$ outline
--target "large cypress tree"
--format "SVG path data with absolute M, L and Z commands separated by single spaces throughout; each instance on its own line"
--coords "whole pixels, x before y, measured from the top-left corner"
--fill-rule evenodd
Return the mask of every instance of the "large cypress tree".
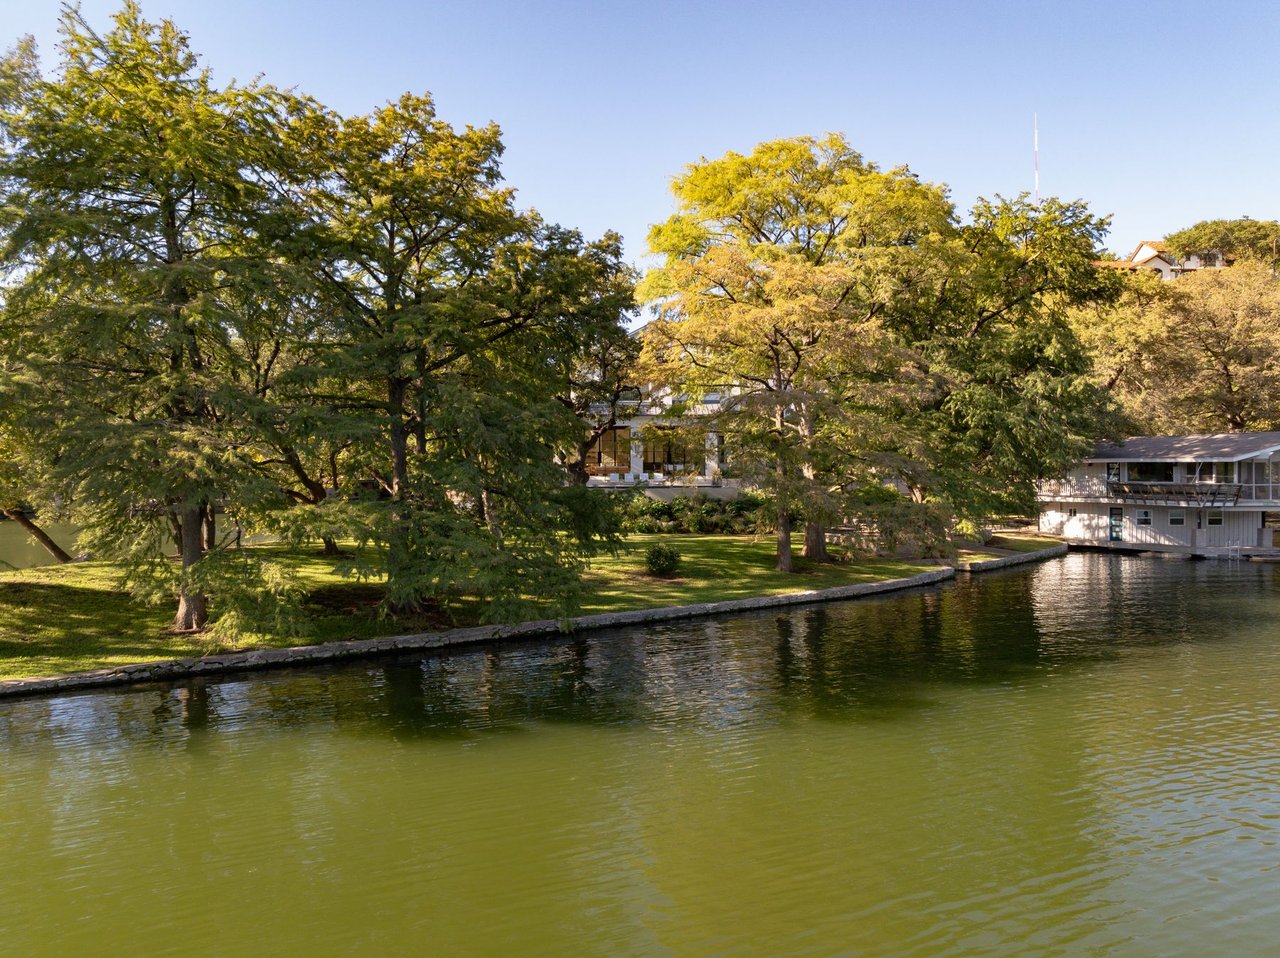
M 318 329 L 311 367 L 313 397 L 341 412 L 326 424 L 332 442 L 345 445 L 352 468 L 346 477 L 372 487 L 364 535 L 385 548 L 389 606 L 406 611 L 460 593 L 484 596 L 488 615 L 501 618 L 530 594 L 572 599 L 576 551 L 592 525 L 584 497 L 564 490 L 564 472 L 552 454 L 576 443 L 582 425 L 555 396 L 563 390 L 565 355 L 611 309 L 610 323 L 630 301 L 630 278 L 614 236 L 595 243 L 516 209 L 500 175 L 501 140 L 496 126 L 457 130 L 437 117 L 430 97 L 407 94 L 369 115 L 343 118 L 315 109 L 294 124 L 290 134 L 309 177 L 297 197 L 311 247 L 309 263 L 322 297 L 325 320 Z
M 97 34 L 74 7 L 64 12 L 58 69 L 46 80 L 37 73 L 29 45 L 8 60 L 3 101 L 4 154 L 0 161 L 2 199 L 0 260 L 7 286 L 1 338 L 8 384 L 22 389 L 24 423 L 45 435 L 58 491 L 77 506 L 77 518 L 96 554 L 120 558 L 168 583 L 177 595 L 176 629 L 199 630 L 208 617 L 208 597 L 201 583 L 201 561 L 216 542 L 210 534 L 215 506 L 237 510 L 272 493 L 271 484 L 260 481 L 238 431 L 245 394 L 241 299 L 272 295 L 277 265 L 264 250 L 277 224 L 274 194 L 284 158 L 274 132 L 289 99 L 263 85 L 217 87 L 172 22 L 148 23 L 134 2 L 126 2 L 107 33 Z M 182 560 L 177 570 L 161 557 L 174 537 Z

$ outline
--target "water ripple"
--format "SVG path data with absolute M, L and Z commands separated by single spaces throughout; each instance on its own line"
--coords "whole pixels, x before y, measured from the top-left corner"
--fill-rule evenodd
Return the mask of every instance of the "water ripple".
M 1143 955 L 1262 954 L 1280 937 L 1280 856 L 1280 595 L 1273 567 L 1073 555 L 1048 564 L 882 599 L 323 669 L 0 704 L 0 939 L 11 954 L 761 955 Z

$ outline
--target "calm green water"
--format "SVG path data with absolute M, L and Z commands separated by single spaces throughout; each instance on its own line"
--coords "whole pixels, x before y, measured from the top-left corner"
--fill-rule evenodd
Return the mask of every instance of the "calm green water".
M 1074 555 L 1037 567 L 878 600 L 407 660 L 123 692 L 0 703 L 0 952 L 16 955 L 1272 955 L 1280 942 L 1280 605 L 1276 567 Z
M 44 548 L 34 542 L 16 522 L 0 519 L 0 572 L 49 564 L 55 561 Z M 72 526 L 54 523 L 45 525 L 44 530 L 59 544 L 69 550 L 74 548 L 76 534 Z

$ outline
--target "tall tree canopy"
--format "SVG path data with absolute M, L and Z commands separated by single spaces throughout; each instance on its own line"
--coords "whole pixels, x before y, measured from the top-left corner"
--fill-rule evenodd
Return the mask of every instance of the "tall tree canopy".
M 902 333 L 916 358 L 912 365 L 928 381 L 917 411 L 903 418 L 920 437 L 920 450 L 908 481 L 916 496 L 941 499 L 955 515 L 970 519 L 1035 510 L 1034 480 L 1061 472 L 1115 427 L 1106 394 L 1092 381 L 1090 359 L 1070 323 L 1071 312 L 1086 304 L 1110 301 L 1117 293 L 1115 274 L 1094 267 L 1107 220 L 1092 215 L 1083 202 L 1048 199 L 1035 204 L 1025 196 L 979 201 L 958 233 L 936 301 L 916 298 Z
M 487 614 L 505 618 L 511 605 L 542 594 L 571 604 L 580 558 L 608 528 L 599 501 L 585 490 L 567 488 L 560 458 L 581 438 L 582 423 L 562 401 L 574 355 L 620 335 L 633 284 L 614 234 L 593 242 L 516 207 L 500 172 L 501 140 L 496 126 L 456 130 L 438 118 L 429 96 L 406 95 L 367 115 L 343 118 L 302 96 L 261 84 L 216 86 L 172 22 L 149 23 L 129 0 L 101 35 L 68 7 L 57 69 L 45 79 L 28 41 L 0 61 L 0 371 L 6 436 L 23 438 L 27 468 L 1 477 L 7 499 L 69 503 L 93 553 L 125 560 L 136 586 L 177 596 L 176 628 L 201 629 L 236 568 L 249 588 L 278 577 L 258 574 L 217 533 L 217 513 L 244 525 L 317 535 L 333 552 L 344 535 L 383 549 L 391 608 L 404 611 L 461 592 L 488 600 Z M 181 562 L 167 558 L 175 540 Z
M 158 543 L 176 533 L 182 558 L 176 628 L 199 629 L 207 618 L 207 599 L 193 572 L 208 547 L 206 523 L 219 500 L 252 505 L 266 493 L 243 467 L 244 452 L 226 430 L 242 400 L 234 373 L 244 365 L 242 315 L 232 304 L 237 296 L 264 295 L 275 285 L 274 264 L 263 251 L 277 223 L 273 186 L 284 158 L 276 131 L 284 119 L 287 99 L 265 85 L 216 87 L 172 23 L 147 23 L 136 4 L 127 2 L 106 34 L 94 33 L 75 7 L 63 13 L 59 70 L 47 81 L 30 69 L 21 72 L 21 87 L 6 94 L 5 129 L 8 141 L 0 168 L 4 188 L 1 259 L 7 283 L 2 337 L 11 401 L 22 402 L 28 425 L 39 423 L 51 444 L 52 478 L 79 507 L 79 518 L 98 553 L 154 564 Z
M 373 501 L 367 535 L 387 545 L 390 601 L 402 610 L 463 589 L 491 597 L 490 614 L 501 616 L 523 595 L 572 596 L 575 551 L 590 543 L 560 534 L 567 528 L 582 529 L 562 489 L 564 473 L 551 454 L 576 440 L 580 424 L 554 397 L 561 383 L 556 370 L 587 328 L 619 324 L 620 311 L 631 298 L 616 236 L 586 244 L 580 235 L 516 210 L 499 174 L 501 144 L 497 127 L 455 129 L 437 117 L 429 97 L 406 95 L 372 114 L 344 119 L 314 109 L 290 133 L 309 170 L 297 206 L 310 224 L 311 263 L 327 316 L 312 373 L 342 394 L 329 397 L 344 411 L 340 426 L 365 457 L 360 475 L 375 480 L 386 498 Z
M 1273 429 L 1280 425 L 1280 282 L 1266 263 L 1245 259 L 1226 269 L 1202 269 L 1185 274 L 1175 282 L 1161 283 L 1152 277 L 1126 277 L 1126 294 L 1108 310 L 1083 312 L 1075 319 L 1094 355 L 1102 384 L 1111 391 L 1128 418 L 1130 431 L 1138 433 L 1193 433 Z
M 943 189 L 922 183 L 905 168 L 881 171 L 834 134 L 821 140 L 798 138 L 761 144 L 749 155 L 732 154 L 693 165 L 672 184 L 680 211 L 650 233 L 650 245 L 665 261 L 646 278 L 644 291 L 662 303 L 663 318 L 647 329 L 652 366 L 666 372 L 670 388 L 721 397 L 721 427 L 729 436 L 737 463 L 754 465 L 749 478 L 774 493 L 777 507 L 778 568 L 790 569 L 790 515 L 798 509 L 810 518 L 805 550 L 814 558 L 824 555 L 822 522 L 839 514 L 835 493 L 863 450 L 873 398 L 862 387 L 898 362 L 883 321 L 903 287 L 918 281 L 917 272 L 933 265 L 915 253 L 920 246 L 938 245 L 951 227 L 951 207 Z
M 1194 255 L 1203 258 L 1217 254 L 1230 259 L 1244 258 L 1264 262 L 1274 270 L 1280 262 L 1280 222 L 1272 220 L 1257 220 L 1244 217 L 1232 220 L 1220 219 L 1203 221 L 1168 235 L 1164 240 L 1175 254 L 1185 258 Z
M 1031 501 L 1031 480 L 1063 466 L 1087 444 L 1102 397 L 1087 379 L 1088 361 L 1066 320 L 1069 306 L 1108 294 L 1107 282 L 1091 265 L 1105 224 L 1078 204 L 1032 204 L 1024 198 L 979 203 L 969 224 L 960 226 L 944 189 L 921 182 L 905 168 L 883 171 L 863 158 L 841 137 L 784 139 L 693 165 L 673 183 L 679 212 L 651 232 L 650 247 L 665 260 L 645 278 L 644 291 L 662 310 L 646 332 L 649 367 L 674 391 L 721 397 L 720 427 L 727 432 L 737 463 L 759 465 L 750 475 L 777 498 L 778 568 L 790 568 L 790 515 L 806 515 L 806 553 L 822 557 L 823 524 L 890 490 L 908 491 L 918 507 L 937 502 L 952 512 L 971 517 Z

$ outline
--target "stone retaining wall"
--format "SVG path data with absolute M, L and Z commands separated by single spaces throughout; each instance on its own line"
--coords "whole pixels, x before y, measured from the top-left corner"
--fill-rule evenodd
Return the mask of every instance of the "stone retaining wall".
M 194 676 L 328 662 L 531 636 L 538 636 L 691 618 L 851 598 L 938 583 L 954 577 L 956 569 L 945 567 L 904 578 L 754 598 L 583 616 L 568 620 L 539 620 L 511 625 L 492 625 L 367 640 L 358 640 L 276 649 L 265 649 L 123 666 L 51 677 L 0 681 L 0 697 L 121 685 L 138 682 L 183 680 Z
M 984 560 L 962 560 L 957 563 L 957 567 L 962 571 L 969 572 L 983 572 L 1026 563 L 1040 561 L 1068 553 L 1068 545 L 1063 543 L 1045 549 Z

